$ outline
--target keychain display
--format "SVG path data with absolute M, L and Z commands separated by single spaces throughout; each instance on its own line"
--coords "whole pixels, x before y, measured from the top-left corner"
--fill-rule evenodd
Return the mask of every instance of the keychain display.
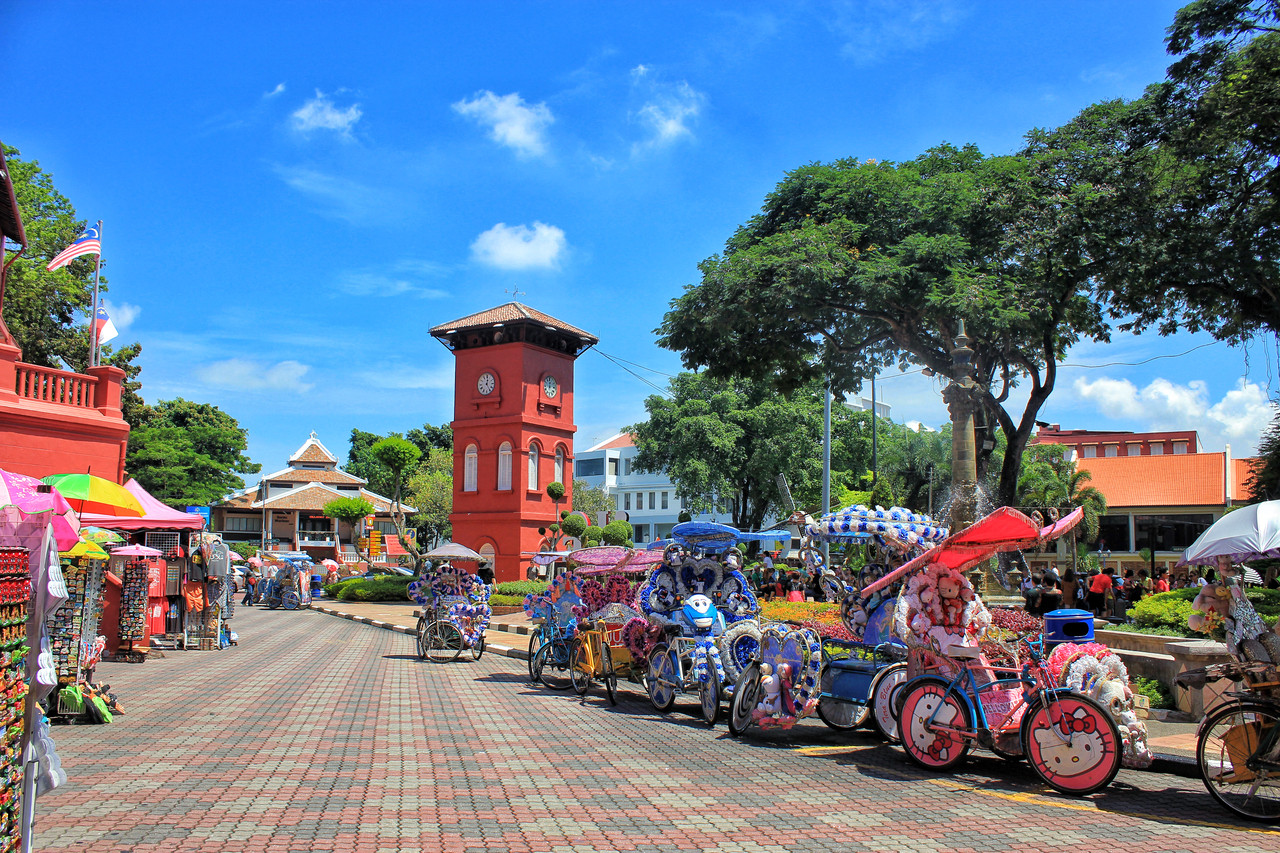
M 125 564 L 120 604 L 119 639 L 123 642 L 141 642 L 146 636 L 146 612 L 148 597 L 149 574 L 147 565 L 144 561 L 132 560 Z

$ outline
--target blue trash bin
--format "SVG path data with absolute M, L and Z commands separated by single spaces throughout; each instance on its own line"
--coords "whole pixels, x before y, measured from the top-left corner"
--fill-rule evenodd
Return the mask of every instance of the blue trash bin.
M 1094 641 L 1094 615 L 1089 611 L 1077 609 L 1058 609 L 1045 614 L 1044 638 L 1046 650 L 1063 643 L 1088 643 Z

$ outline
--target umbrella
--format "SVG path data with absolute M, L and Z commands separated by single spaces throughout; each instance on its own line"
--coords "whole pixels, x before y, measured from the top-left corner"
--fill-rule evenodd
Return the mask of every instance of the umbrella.
M 116 549 L 110 553 L 114 556 L 149 557 L 158 557 L 162 556 L 162 552 L 156 549 L 140 545 L 132 545 Z
M 44 516 L 52 523 L 58 549 L 71 548 L 79 541 L 79 520 L 72 507 L 58 489 L 47 486 L 34 478 L 0 470 L 0 511 L 12 506 L 23 517 Z
M 228 557 L 231 562 L 241 562 L 246 561 L 244 557 L 238 553 L 234 551 L 228 551 Z
M 248 559 L 247 561 L 249 565 L 258 568 L 262 568 L 265 562 L 259 557 L 255 556 Z
M 335 569 L 340 568 L 340 564 L 335 560 L 331 558 L 327 558 L 321 561 L 321 565 L 322 565 L 328 568 L 333 568 Z
M 439 559 L 473 561 L 480 561 L 484 559 L 479 553 L 463 545 L 452 542 L 448 542 L 421 556 L 428 559 Z
M 95 543 L 82 539 L 69 550 L 59 553 L 63 556 L 76 558 L 81 557 L 86 557 L 97 560 L 105 560 L 109 558 L 108 553 L 99 545 Z
M 76 511 L 122 516 L 144 516 L 145 511 L 138 499 L 123 487 L 108 480 L 88 474 L 56 474 L 41 478 L 44 482 L 57 488 Z
M 1243 569 L 1243 579 L 1245 584 L 1263 585 L 1263 580 L 1260 574 L 1257 570 L 1246 565 Z
M 80 538 L 86 541 L 95 543 L 100 545 L 124 543 L 125 539 L 122 535 L 113 531 L 103 528 L 94 526 L 81 527 L 80 534 Z
M 1218 557 L 1229 557 L 1234 563 L 1280 554 L 1280 499 L 1246 506 L 1226 514 L 1204 531 L 1186 551 L 1178 565 L 1215 565 Z

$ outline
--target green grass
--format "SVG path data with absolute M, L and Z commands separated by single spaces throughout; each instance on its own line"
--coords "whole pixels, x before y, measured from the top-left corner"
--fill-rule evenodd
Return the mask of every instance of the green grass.
M 326 596 L 335 599 L 347 601 L 409 601 L 407 588 L 413 579 L 401 576 L 378 576 L 373 578 L 357 578 L 349 579 L 325 587 Z

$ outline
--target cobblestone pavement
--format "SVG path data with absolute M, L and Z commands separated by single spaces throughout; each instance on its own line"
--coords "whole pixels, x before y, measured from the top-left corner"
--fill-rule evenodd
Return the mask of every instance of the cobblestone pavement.
M 100 669 L 129 712 L 109 726 L 58 727 L 54 734 L 71 782 L 37 801 L 36 850 L 106 853 L 171 853 L 175 851 L 442 851 L 468 853 L 543 851 L 710 851 L 752 853 L 803 851 L 1276 851 L 1280 834 L 1237 822 L 1215 804 L 1196 780 L 1124 770 L 1111 787 L 1087 799 L 1062 798 L 1038 784 L 1026 766 L 973 758 L 955 775 L 924 774 L 868 734 L 841 735 L 807 722 L 787 734 L 731 739 L 723 723 L 709 731 L 696 717 L 696 699 L 681 700 L 669 716 L 656 715 L 636 685 L 625 685 L 618 708 L 610 708 L 597 690 L 585 699 L 528 685 L 525 662 L 498 656 L 439 665 L 417 661 L 409 636 L 315 613 L 241 609 L 235 620 L 242 644 L 222 652 L 175 652 L 142 665 L 108 664 Z

